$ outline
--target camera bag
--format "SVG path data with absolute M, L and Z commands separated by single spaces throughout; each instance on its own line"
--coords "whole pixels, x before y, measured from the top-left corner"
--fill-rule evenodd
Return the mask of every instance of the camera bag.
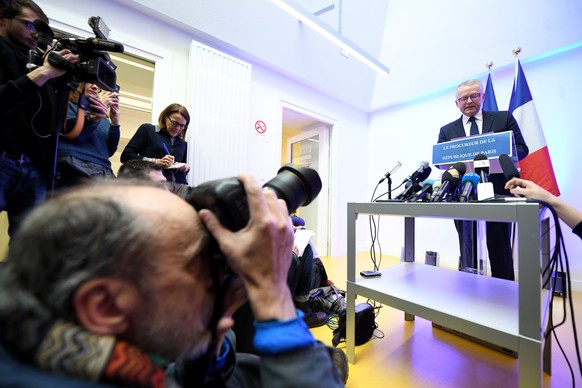
M 368 303 L 361 303 L 356 305 L 355 328 L 355 345 L 361 345 L 369 341 L 378 325 L 375 321 L 375 312 L 373 306 Z M 345 342 L 346 334 L 346 310 L 344 309 L 339 314 L 337 328 L 333 330 L 333 335 L 332 343 L 336 348 L 340 342 Z

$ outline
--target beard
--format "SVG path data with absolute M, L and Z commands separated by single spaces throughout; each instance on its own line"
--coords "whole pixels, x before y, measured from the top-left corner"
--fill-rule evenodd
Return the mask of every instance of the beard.
M 163 301 L 151 293 L 147 293 L 144 298 L 143 303 L 144 308 L 139 309 L 138 313 L 132 318 L 129 342 L 148 353 L 157 355 L 171 361 L 180 358 L 192 358 L 202 355 L 207 349 L 212 339 L 212 334 L 208 327 L 208 323 L 212 314 L 214 304 L 212 298 L 208 299 L 199 312 L 194 309 L 177 310 L 172 301 Z

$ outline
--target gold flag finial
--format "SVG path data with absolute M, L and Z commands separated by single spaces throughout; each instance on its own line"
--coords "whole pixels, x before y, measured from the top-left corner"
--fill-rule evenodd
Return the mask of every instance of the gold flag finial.
M 519 56 L 518 55 L 521 51 L 521 47 L 518 46 L 513 49 L 513 53 L 515 56 Z

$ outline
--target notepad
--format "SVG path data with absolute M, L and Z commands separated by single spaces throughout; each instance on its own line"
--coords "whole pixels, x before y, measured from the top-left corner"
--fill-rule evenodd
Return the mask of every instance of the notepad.
M 183 163 L 177 162 L 175 163 L 169 167 L 165 167 L 168 169 L 178 169 L 186 165 L 186 163 Z
M 299 250 L 298 256 L 302 256 L 306 247 L 309 243 L 314 235 L 314 232 L 310 230 L 302 229 L 297 229 L 295 232 L 295 245 L 297 246 L 298 252 Z

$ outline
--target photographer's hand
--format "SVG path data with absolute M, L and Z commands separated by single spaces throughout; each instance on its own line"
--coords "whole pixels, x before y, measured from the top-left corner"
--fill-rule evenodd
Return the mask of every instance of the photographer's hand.
M 59 77 L 66 73 L 67 70 L 60 68 L 58 68 L 50 64 L 48 59 L 48 55 L 46 55 L 43 61 L 43 65 L 38 67 L 27 74 L 27 77 L 33 81 L 37 86 L 41 86 L 51 79 Z M 71 63 L 77 63 L 79 59 L 78 55 L 73 54 L 69 49 L 65 49 L 55 53 L 63 57 L 67 61 Z
M 255 318 L 258 322 L 273 320 L 287 320 L 296 317 L 295 308 L 287 282 L 287 274 L 289 269 L 294 236 L 290 218 L 285 201 L 277 199 L 273 192 L 262 190 L 255 178 L 247 174 L 242 174 L 238 177 L 244 186 L 247 195 L 250 218 L 246 227 L 234 233 L 222 226 L 216 216 L 206 208 L 200 211 L 200 216 L 210 232 L 218 242 L 221 251 L 225 256 L 231 269 L 239 275 L 245 286 Z

